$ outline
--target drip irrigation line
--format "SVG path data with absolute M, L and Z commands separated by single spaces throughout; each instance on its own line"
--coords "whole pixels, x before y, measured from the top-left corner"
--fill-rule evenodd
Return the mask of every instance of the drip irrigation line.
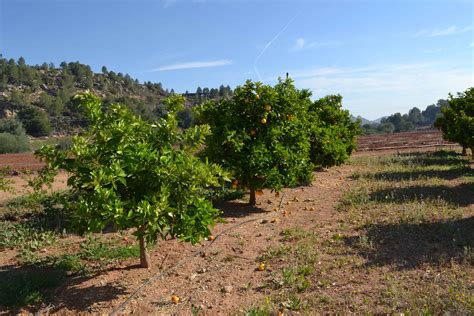
M 130 303 L 132 299 L 136 297 L 145 287 L 153 282 L 158 280 L 182 266 L 189 261 L 199 254 L 203 253 L 206 250 L 211 247 L 216 240 L 223 235 L 245 224 L 256 221 L 265 219 L 274 213 L 269 211 L 269 213 L 261 217 L 244 221 L 231 226 L 217 234 L 213 240 L 208 244 L 202 248 L 193 252 L 188 256 L 182 259 L 176 264 L 166 270 L 158 272 L 153 276 L 139 286 L 133 293 L 129 295 L 127 299 L 117 307 L 112 310 L 109 314 L 109 316 L 113 316 L 118 314 L 119 312 L 123 311 L 124 307 Z M 284 197 L 284 191 L 282 194 L 277 212 L 279 212 L 282 206 Z M 166 255 L 162 262 L 161 267 L 166 259 L 168 255 Z

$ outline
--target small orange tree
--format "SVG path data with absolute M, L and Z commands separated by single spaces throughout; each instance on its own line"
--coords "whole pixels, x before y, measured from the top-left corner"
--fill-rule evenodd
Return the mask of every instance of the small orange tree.
M 172 96 L 164 102 L 168 113 L 154 124 L 149 123 L 132 114 L 125 106 L 118 104 L 111 105 L 108 111 L 103 111 L 100 99 L 89 93 L 84 93 L 76 97 L 86 109 L 87 116 L 90 121 L 90 128 L 85 135 L 74 137 L 71 149 L 62 152 L 52 147 L 43 147 L 37 154 L 53 169 L 65 169 L 70 175 L 68 182 L 73 194 L 79 197 L 75 206 L 74 219 L 80 226 L 89 231 L 99 230 L 111 222 L 120 230 L 132 228 L 136 229 L 134 233 L 140 241 L 141 267 L 150 267 L 150 260 L 146 246 L 146 242 L 154 242 L 158 238 L 175 237 L 193 243 L 210 234 L 208 226 L 213 224 L 219 213 L 205 197 L 206 187 L 219 185 L 220 180 L 225 179 L 225 173 L 216 165 L 203 162 L 193 154 L 203 142 L 203 138 L 210 130 L 206 126 L 190 128 L 183 133 L 178 128 L 176 113 L 182 108 L 183 98 L 179 96 Z
M 458 93 L 457 96 L 449 95 L 448 106 L 440 108 L 442 115 L 436 119 L 434 125 L 443 132 L 443 136 L 446 140 L 459 143 L 463 148 L 463 154 L 466 154 L 466 148 L 470 148 L 472 157 L 474 160 L 474 86 L 462 93 Z
M 345 162 L 356 148 L 356 138 L 360 133 L 360 120 L 352 121 L 349 111 L 342 109 L 342 96 L 338 95 L 329 95 L 316 101 L 310 105 L 308 118 L 310 129 L 310 140 L 311 148 L 310 152 L 311 160 L 316 166 L 329 167 L 339 165 Z
M 308 182 L 311 178 L 312 166 L 309 160 L 309 151 L 310 147 L 307 129 L 306 114 L 311 103 L 309 90 L 297 90 L 290 79 L 280 80 L 274 87 L 256 82 L 248 81 L 242 86 L 236 88 L 232 98 L 208 102 L 197 109 L 197 117 L 200 122 L 209 124 L 212 134 L 206 138 L 206 147 L 203 153 L 205 157 L 229 170 L 234 176 L 233 185 L 250 189 L 250 205 L 256 205 L 256 192 L 264 188 L 279 190 L 284 186 L 294 185 L 300 182 Z

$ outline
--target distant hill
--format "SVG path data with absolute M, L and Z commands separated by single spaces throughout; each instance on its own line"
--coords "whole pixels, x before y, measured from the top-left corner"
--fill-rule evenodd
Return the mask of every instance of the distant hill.
M 374 123 L 381 123 L 382 120 L 386 118 L 386 116 L 382 117 L 381 117 L 372 121 Z
M 354 122 L 359 119 L 361 120 L 361 125 L 370 124 L 374 123 L 373 122 L 359 115 L 360 116 L 355 117 L 351 115 L 351 120 Z
M 423 129 L 428 129 L 433 127 L 434 122 L 439 115 L 441 115 L 441 108 L 448 105 L 447 101 L 443 99 L 439 99 L 436 104 L 429 105 L 422 112 L 419 108 L 415 107 L 411 109 L 405 114 L 397 113 L 372 121 L 367 125 L 361 124 L 363 127 L 363 133 L 368 134 L 402 132 Z
M 115 102 L 126 104 L 130 110 L 146 119 L 152 120 L 163 114 L 161 100 L 168 95 L 175 92 L 163 88 L 162 83 L 145 82 L 141 83 L 129 75 L 110 71 L 104 66 L 99 73 L 93 72 L 90 66 L 76 62 L 63 62 L 57 67 L 53 64 L 44 63 L 40 65 L 27 65 L 24 58 L 20 57 L 17 61 L 13 59 L 7 60 L 0 55 L 0 118 L 19 117 L 26 129 L 27 134 L 37 136 L 46 135 L 51 132 L 57 134 L 68 134 L 73 133 L 75 129 L 84 127 L 87 123 L 81 109 L 77 109 L 71 98 L 77 93 L 87 89 L 102 97 L 105 106 Z M 232 89 L 228 86 L 221 85 L 220 89 L 197 88 L 196 93 L 183 94 L 188 98 L 186 104 L 189 106 L 200 103 L 205 100 L 226 97 L 232 94 Z M 29 124 L 26 120 L 31 116 L 42 117 L 42 123 L 49 125 L 41 132 L 32 132 L 28 129 Z M 181 125 L 189 125 L 192 120 L 191 110 L 187 109 L 179 115 Z

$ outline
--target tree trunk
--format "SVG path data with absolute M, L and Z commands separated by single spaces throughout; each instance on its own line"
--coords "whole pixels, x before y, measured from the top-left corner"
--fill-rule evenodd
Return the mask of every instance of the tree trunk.
M 143 235 L 139 237 L 140 253 L 140 266 L 143 268 L 150 268 L 151 265 L 150 258 L 147 248 L 146 241 Z
M 471 150 L 472 160 L 474 160 L 474 147 L 471 147 Z
M 466 147 L 463 146 L 462 149 L 462 155 L 465 156 L 467 155 L 467 152 Z
M 251 187 L 250 190 L 250 194 L 249 205 L 251 206 L 255 206 L 256 204 L 256 193 L 255 189 Z

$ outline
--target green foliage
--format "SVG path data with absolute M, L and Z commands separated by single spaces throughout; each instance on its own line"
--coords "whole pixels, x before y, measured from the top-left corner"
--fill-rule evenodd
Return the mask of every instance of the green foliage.
M 359 121 L 353 122 L 350 115 L 349 111 L 342 109 L 342 96 L 338 95 L 330 95 L 316 101 L 310 106 L 309 115 L 311 150 L 310 155 L 312 163 L 317 166 L 328 167 L 342 164 L 343 162 L 347 160 L 352 152 L 356 147 L 356 137 L 360 134 Z
M 236 88 L 232 98 L 213 102 L 207 102 L 198 109 L 198 120 L 210 125 L 212 134 L 207 140 L 204 156 L 230 170 L 235 178 L 235 184 L 257 190 L 268 188 L 279 190 L 284 186 L 293 185 L 310 179 L 312 167 L 309 161 L 309 151 L 310 147 L 306 125 L 305 115 L 311 102 L 310 97 L 310 92 L 306 90 L 297 90 L 290 79 L 280 80 L 274 87 L 248 81 L 242 86 Z
M 28 139 L 25 133 L 25 131 L 20 121 L 13 118 L 5 118 L 0 120 L 0 154 L 7 153 L 15 153 L 22 152 L 30 150 L 29 149 Z
M 0 133 L 0 154 L 11 153 L 15 153 L 24 152 L 29 150 L 28 139 L 25 135 L 20 136 L 11 134 L 9 133 Z
M 462 93 L 458 93 L 456 97 L 450 94 L 448 102 L 448 106 L 442 108 L 442 116 L 437 119 L 434 125 L 443 132 L 443 137 L 447 140 L 459 143 L 459 144 L 465 148 L 470 148 L 474 158 L 474 86 Z
M 26 132 L 22 125 L 20 121 L 14 118 L 2 118 L 4 119 L 0 119 L 0 133 L 7 133 L 20 136 L 25 134 Z
M 7 178 L 9 170 L 9 168 L 5 167 L 4 168 L 0 168 L 0 192 L 3 191 L 9 192 L 13 190 L 11 186 L 12 182 L 11 180 Z
M 13 248 L 20 246 L 22 247 L 22 251 L 35 251 L 40 249 L 55 242 L 57 238 L 56 234 L 48 230 L 40 230 L 30 224 L 0 222 L 0 226 L 1 230 L 0 235 L 0 249 Z
M 36 107 L 32 106 L 28 106 L 21 109 L 18 113 L 18 117 L 21 122 L 25 128 L 28 134 L 36 137 L 39 136 L 46 136 L 50 134 L 52 129 L 50 123 L 48 116 L 44 111 Z
M 440 116 L 440 112 L 443 107 L 447 106 L 447 100 L 441 99 L 435 104 L 427 106 L 425 110 L 421 111 L 418 107 L 414 107 L 406 114 L 395 113 L 387 117 L 382 118 L 380 124 L 376 123 L 364 124 L 362 127 L 362 132 L 367 135 L 379 133 L 387 133 L 411 131 L 419 127 L 432 127 L 437 117 Z
M 113 246 L 109 243 L 105 242 L 99 238 L 95 238 L 90 235 L 85 242 L 81 243 L 81 250 L 80 257 L 87 260 L 100 261 L 115 259 L 125 259 L 135 257 L 139 257 L 139 249 L 136 245 L 134 246 Z
M 0 269 L 0 276 L 2 281 L 0 283 L 0 306 L 12 307 L 29 306 L 40 303 L 46 300 L 51 293 L 49 292 L 61 284 L 65 281 L 66 275 L 64 271 L 46 266 L 28 266 L 13 271 Z
M 112 104 L 107 112 L 102 111 L 101 100 L 90 93 L 77 95 L 76 100 L 87 109 L 87 117 L 90 121 L 90 130 L 83 136 L 74 137 L 71 149 L 64 151 L 60 151 L 50 146 L 42 148 L 37 154 L 53 169 L 63 168 L 71 175 L 68 181 L 73 193 L 78 195 L 78 200 L 75 204 L 75 221 L 87 231 L 98 231 L 111 222 L 119 229 L 137 228 L 134 235 L 152 242 L 159 238 L 175 237 L 193 243 L 210 234 L 208 227 L 215 222 L 218 212 L 204 196 L 207 186 L 218 186 L 225 173 L 216 165 L 202 162 L 192 154 L 203 142 L 204 136 L 209 133 L 207 127 L 194 127 L 181 134 L 177 125 L 176 112 L 182 108 L 183 97 L 174 96 L 166 100 L 168 114 L 153 125 L 132 114 L 124 105 Z

